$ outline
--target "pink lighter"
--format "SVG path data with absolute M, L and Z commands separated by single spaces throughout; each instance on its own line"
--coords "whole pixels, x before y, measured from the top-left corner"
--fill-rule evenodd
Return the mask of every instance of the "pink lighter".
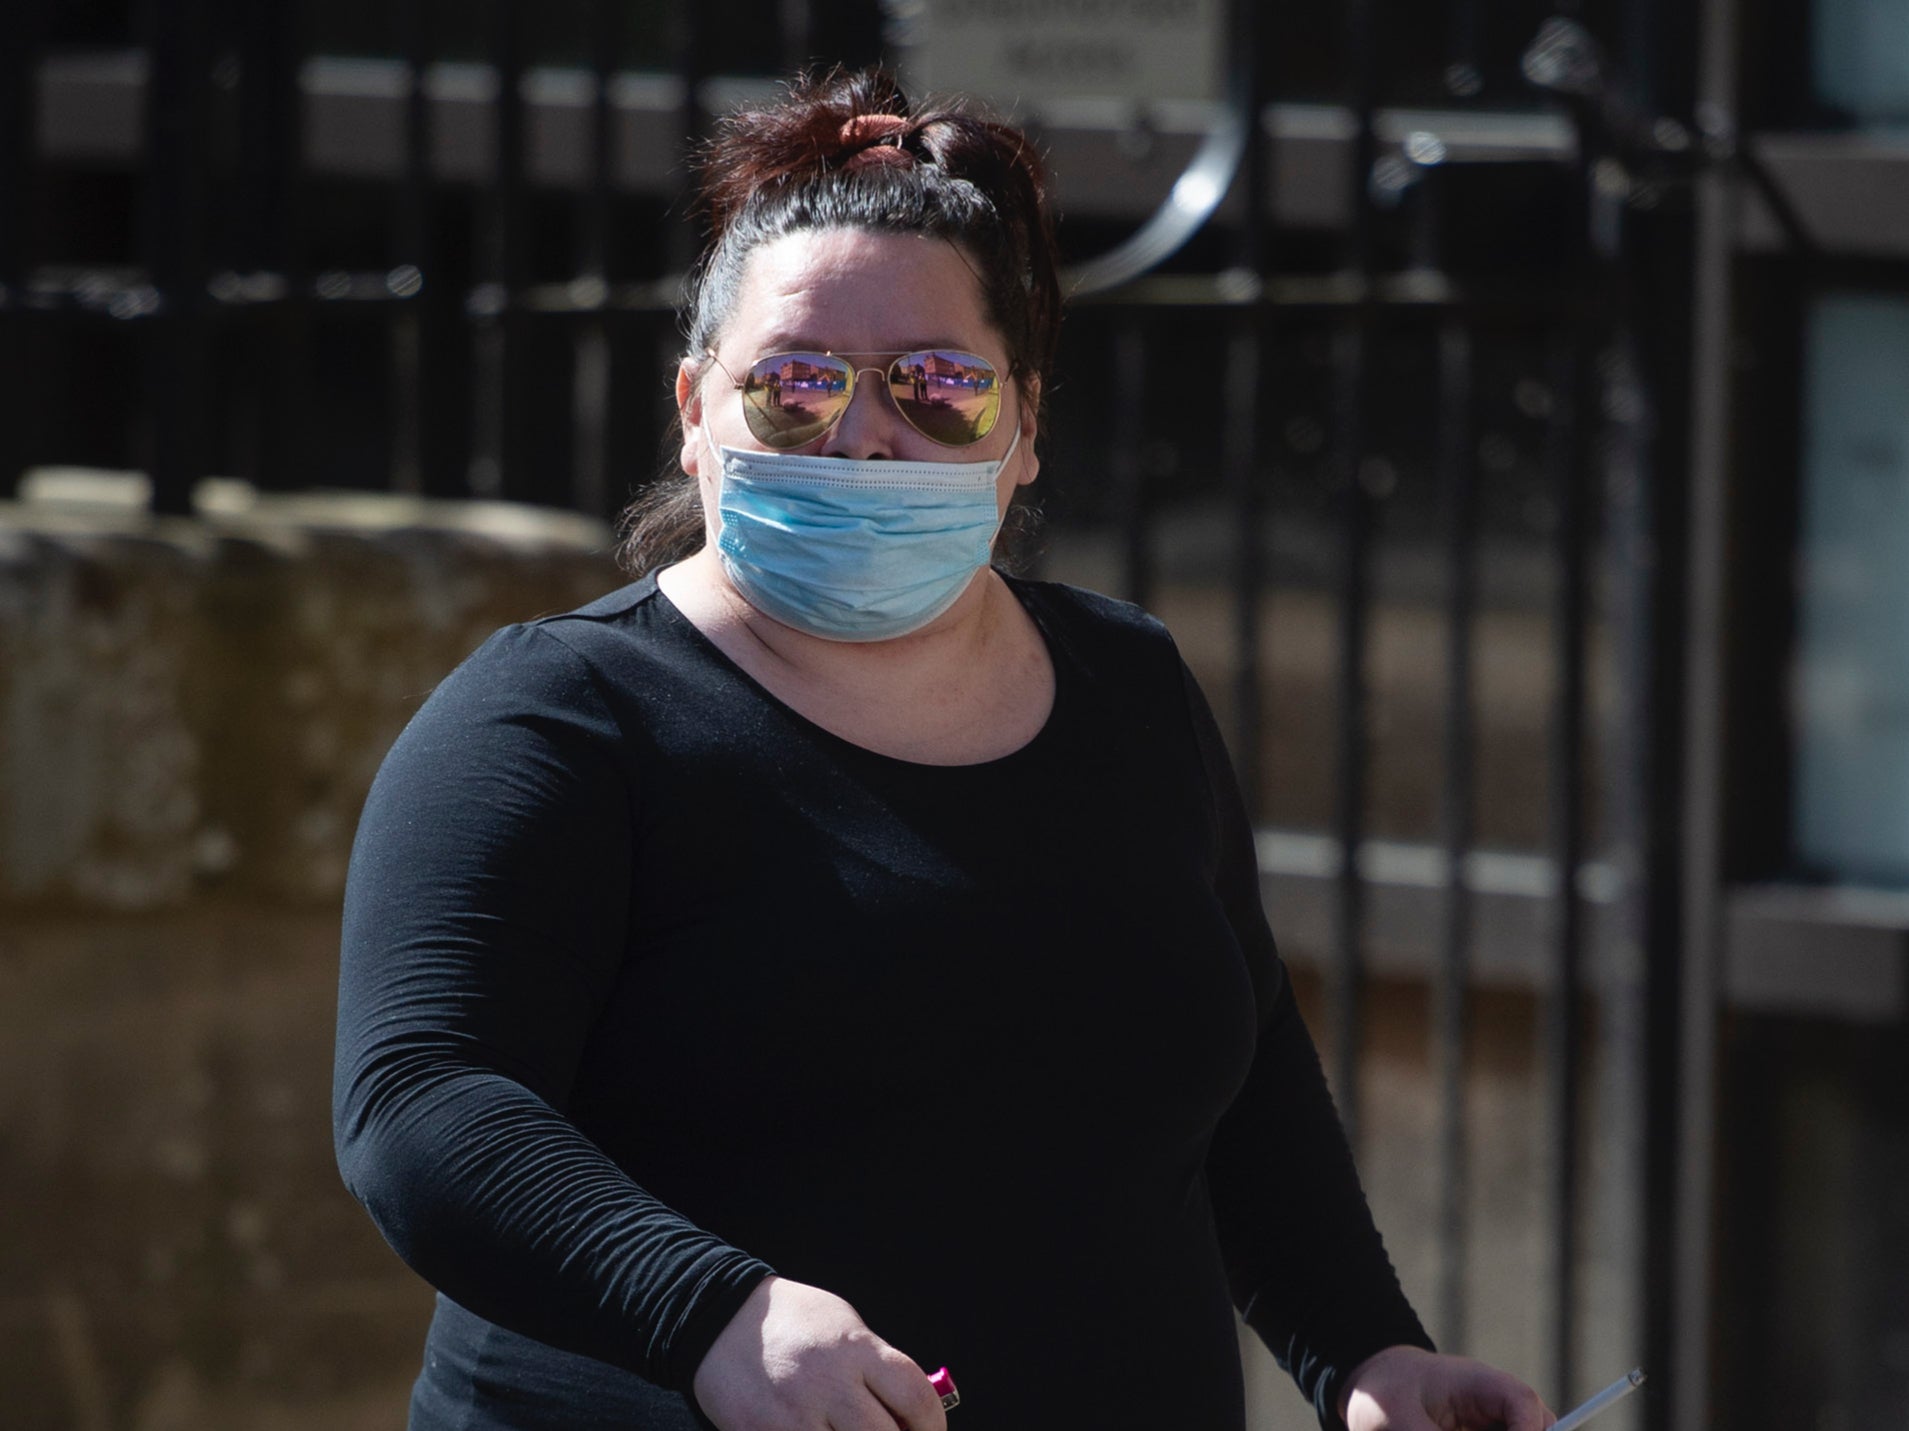
M 929 1377 L 931 1384 L 940 1397 L 940 1404 L 944 1410 L 951 1409 L 960 1404 L 960 1397 L 948 1369 L 944 1366 Z

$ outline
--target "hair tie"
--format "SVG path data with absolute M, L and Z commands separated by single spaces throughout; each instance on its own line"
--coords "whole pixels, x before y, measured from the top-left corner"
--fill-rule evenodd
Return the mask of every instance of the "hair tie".
M 845 162 L 853 164 L 912 164 L 915 158 L 901 147 L 902 140 L 911 131 L 911 121 L 902 116 L 884 113 L 854 115 L 842 124 L 838 137 L 843 148 L 850 151 Z

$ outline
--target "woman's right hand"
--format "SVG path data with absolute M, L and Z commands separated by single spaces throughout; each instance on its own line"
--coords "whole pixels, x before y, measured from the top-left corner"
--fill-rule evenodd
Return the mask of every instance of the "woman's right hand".
M 946 1414 L 922 1367 L 870 1331 L 848 1301 L 822 1289 L 772 1275 L 762 1281 L 712 1345 L 695 1374 L 692 1392 L 705 1414 L 723 1431 L 896 1431 L 946 1431 Z

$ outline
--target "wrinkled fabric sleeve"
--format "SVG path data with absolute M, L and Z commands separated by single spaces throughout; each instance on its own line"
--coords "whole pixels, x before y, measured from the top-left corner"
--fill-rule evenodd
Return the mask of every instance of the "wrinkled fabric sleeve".
M 361 818 L 347 880 L 334 1080 L 334 1137 L 342 1177 L 402 1259 L 452 1300 L 507 1329 L 629 1369 L 664 1387 L 685 1392 L 704 1353 L 770 1267 L 698 1227 L 647 1193 L 563 1115 L 590 1032 L 625 953 L 634 840 L 631 781 L 617 754 L 622 736 L 588 665 L 558 637 L 531 625 L 499 631 L 432 694 L 385 758 Z
M 1388 1345 L 1432 1345 L 1403 1291 L 1377 1231 L 1318 1058 L 1264 914 L 1253 834 L 1224 743 L 1202 692 L 1183 666 L 1190 711 L 1215 803 L 1215 887 L 1252 973 L 1259 1016 L 1256 1053 L 1246 1082 L 1216 1132 L 1207 1160 L 1208 1183 L 1235 1306 L 1312 1404 L 1325 1431 L 1344 1427 L 1336 1406 L 1346 1376 L 1365 1358 Z

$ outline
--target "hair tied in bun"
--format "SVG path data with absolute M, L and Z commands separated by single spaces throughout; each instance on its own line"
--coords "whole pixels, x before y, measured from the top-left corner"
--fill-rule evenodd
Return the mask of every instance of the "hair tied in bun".
M 912 127 L 906 117 L 885 113 L 857 114 L 844 122 L 839 132 L 839 138 L 849 164 L 908 164 L 913 162 L 913 156 L 900 146 Z

